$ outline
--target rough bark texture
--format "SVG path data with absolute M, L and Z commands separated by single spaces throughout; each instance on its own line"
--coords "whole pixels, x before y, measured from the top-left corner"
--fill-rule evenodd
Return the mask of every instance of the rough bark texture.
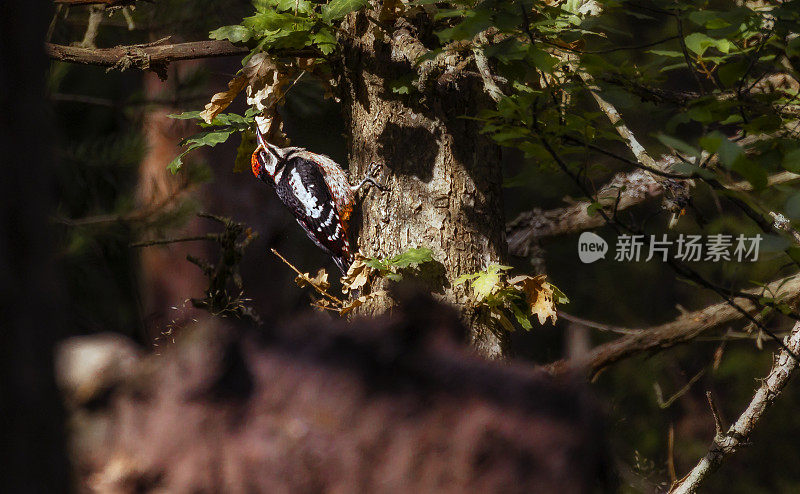
M 360 14 L 345 21 L 344 62 L 340 76 L 340 88 L 350 140 L 350 172 L 352 177 L 361 177 L 373 160 L 384 165 L 383 180 L 391 189 L 389 193 L 370 192 L 363 202 L 358 244 L 366 256 L 393 256 L 410 248 L 425 247 L 432 249 L 436 267 L 428 266 L 423 277 L 431 289 L 444 300 L 458 306 L 472 331 L 471 338 L 480 354 L 499 359 L 506 353 L 508 336 L 480 322 L 477 314 L 468 308 L 465 287 L 452 287 L 453 280 L 461 274 L 477 272 L 504 259 L 506 248 L 501 199 L 500 149 L 479 134 L 480 124 L 461 116 L 473 116 L 489 99 L 482 93 L 479 79 L 440 78 L 428 84 L 423 95 L 413 92 L 409 95 L 394 94 L 389 82 L 408 76 L 414 70 L 411 62 L 426 49 L 409 34 L 414 28 L 396 30 L 392 38 L 380 35 L 373 24 Z M 384 298 L 366 307 L 367 312 L 381 312 L 392 304 Z

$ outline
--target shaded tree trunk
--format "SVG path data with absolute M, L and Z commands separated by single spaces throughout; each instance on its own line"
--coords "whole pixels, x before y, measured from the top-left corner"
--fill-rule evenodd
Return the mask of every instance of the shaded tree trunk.
M 427 269 L 423 278 L 442 299 L 458 307 L 471 330 L 471 340 L 480 353 L 491 358 L 501 358 L 507 354 L 508 335 L 481 320 L 477 312 L 469 308 L 465 285 L 454 287 L 453 282 L 459 275 L 480 271 L 490 264 L 502 262 L 506 254 L 506 247 L 501 199 L 500 149 L 479 133 L 481 123 L 459 117 L 474 116 L 488 101 L 477 78 L 440 79 L 430 82 L 424 93 L 394 94 L 388 83 L 413 73 L 413 55 L 424 49 L 403 28 L 391 39 L 376 39 L 374 28 L 361 13 L 350 17 L 343 27 L 352 39 L 344 41 L 344 60 L 339 82 L 350 143 L 350 174 L 354 179 L 363 176 L 372 160 L 383 164 L 382 178 L 392 190 L 388 193 L 370 192 L 361 205 L 362 220 L 358 234 L 360 249 L 368 256 L 389 257 L 415 247 L 431 248 L 436 262 L 436 270 Z M 382 312 L 392 304 L 389 299 L 377 299 L 365 308 L 367 312 Z
M 42 44 L 53 6 L 45 2 L 0 1 L 0 96 L 3 112 L 0 122 L 0 144 L 4 152 L 0 162 L 4 174 L 0 182 L 0 327 L 0 370 L 4 378 L 0 387 L 0 415 L 3 421 L 3 492 L 55 493 L 68 491 L 67 463 L 63 438 L 62 408 L 56 389 L 53 368 L 53 348 L 57 339 L 63 336 L 64 312 L 53 261 L 55 250 L 51 234 L 56 166 L 52 154 L 53 132 L 45 102 L 45 75 L 47 63 Z

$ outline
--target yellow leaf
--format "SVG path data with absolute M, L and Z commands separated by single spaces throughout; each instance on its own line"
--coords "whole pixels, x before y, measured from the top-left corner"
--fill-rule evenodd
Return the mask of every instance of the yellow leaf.
M 544 324 L 549 317 L 554 325 L 557 318 L 557 313 L 554 298 L 554 292 L 550 284 L 546 282 L 546 275 L 540 275 L 533 277 L 525 275 L 520 275 L 509 280 L 509 284 L 521 291 L 525 294 L 526 301 L 530 308 L 530 313 L 537 315 L 540 324 Z
M 326 291 L 330 287 L 330 283 L 328 281 L 328 275 L 324 268 L 321 268 L 315 277 L 311 278 L 309 273 L 304 273 L 295 277 L 295 282 L 300 288 L 309 285 L 314 286 L 323 291 Z
M 472 285 L 473 291 L 476 301 L 481 301 L 483 300 L 494 292 L 499 288 L 500 280 L 499 272 L 491 269 L 490 271 L 482 273 L 473 281 Z

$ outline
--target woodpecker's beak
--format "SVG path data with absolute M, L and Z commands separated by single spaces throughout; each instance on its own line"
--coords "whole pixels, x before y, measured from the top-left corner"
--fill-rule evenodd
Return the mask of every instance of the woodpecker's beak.
M 258 178 L 264 178 L 263 174 L 265 173 L 271 177 L 275 174 L 277 166 L 282 159 L 283 154 L 281 149 L 267 142 L 264 135 L 256 125 L 256 134 L 258 146 L 251 157 L 251 166 L 253 174 Z

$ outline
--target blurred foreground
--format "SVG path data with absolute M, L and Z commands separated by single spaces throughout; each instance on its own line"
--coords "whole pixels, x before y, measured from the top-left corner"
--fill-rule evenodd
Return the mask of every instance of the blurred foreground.
M 130 341 L 118 335 L 100 335 L 68 339 L 58 350 L 58 373 L 69 406 L 71 455 L 78 492 L 126 493 L 131 492 L 343 492 L 594 492 L 612 485 L 606 442 L 596 408 L 583 386 L 552 379 L 528 366 L 481 361 L 460 341 L 465 333 L 455 314 L 426 297 L 410 295 L 394 316 L 348 324 L 319 316 L 308 316 L 286 326 L 256 331 L 209 319 L 196 324 L 160 353 L 143 357 Z

